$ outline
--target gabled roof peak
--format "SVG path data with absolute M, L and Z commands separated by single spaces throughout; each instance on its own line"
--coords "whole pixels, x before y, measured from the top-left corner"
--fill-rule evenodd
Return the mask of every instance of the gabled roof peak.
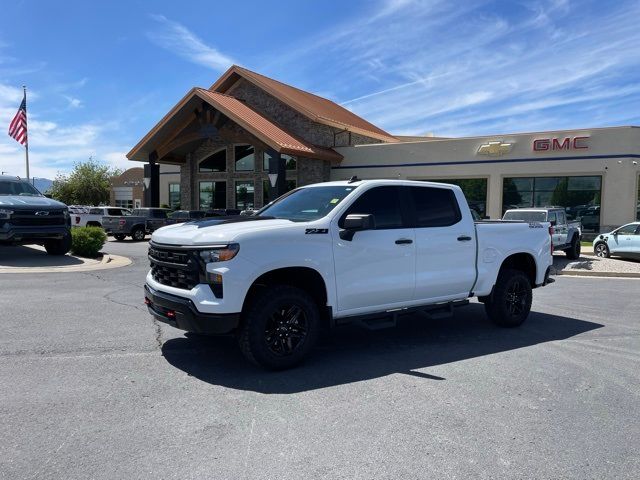
M 226 93 L 239 79 L 243 78 L 313 121 L 387 142 L 397 142 L 396 138 L 352 112 L 330 100 L 292 86 L 237 65 L 233 65 L 208 89 L 220 93 Z

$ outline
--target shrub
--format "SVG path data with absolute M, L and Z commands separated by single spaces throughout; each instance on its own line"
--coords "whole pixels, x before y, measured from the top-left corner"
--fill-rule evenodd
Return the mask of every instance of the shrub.
M 71 229 L 72 241 L 72 245 L 71 250 L 73 254 L 85 257 L 96 257 L 103 246 L 107 238 L 106 234 L 102 228 L 98 227 L 75 227 Z

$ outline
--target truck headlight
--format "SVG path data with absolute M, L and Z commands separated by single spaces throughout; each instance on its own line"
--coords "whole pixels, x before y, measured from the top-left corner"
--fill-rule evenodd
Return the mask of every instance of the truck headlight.
M 239 244 L 230 244 L 229 246 L 218 248 L 199 251 L 200 258 L 206 263 L 210 263 L 227 261 L 233 259 L 237 254 L 239 250 Z
M 14 212 L 11 210 L 4 209 L 0 209 L 0 219 L 10 219 L 11 216 Z

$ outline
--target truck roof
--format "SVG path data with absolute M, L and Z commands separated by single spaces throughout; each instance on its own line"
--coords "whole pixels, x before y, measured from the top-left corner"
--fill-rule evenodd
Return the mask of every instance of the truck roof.
M 545 212 L 551 210 L 561 210 L 565 211 L 563 207 L 528 207 L 524 208 L 512 208 L 505 211 L 543 211 Z
M 426 186 L 424 185 L 440 186 L 444 185 L 452 187 L 456 187 L 456 185 L 449 184 L 441 182 L 435 182 L 418 180 L 382 179 L 357 179 L 353 180 L 346 180 L 325 182 L 307 185 L 303 188 L 310 187 L 335 186 L 347 186 L 370 185 L 388 185 L 392 184 L 403 185 L 409 185 Z

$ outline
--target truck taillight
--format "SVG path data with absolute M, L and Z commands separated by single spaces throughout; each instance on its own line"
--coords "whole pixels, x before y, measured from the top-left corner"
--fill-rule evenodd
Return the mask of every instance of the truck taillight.
M 125 225 L 126 221 L 125 219 L 120 219 L 119 221 L 119 225 L 121 226 Z
M 551 224 L 549 227 L 550 243 L 550 253 L 553 254 L 553 240 L 554 228 Z
M 80 218 L 79 216 L 75 216 L 75 223 L 78 224 L 80 223 Z

